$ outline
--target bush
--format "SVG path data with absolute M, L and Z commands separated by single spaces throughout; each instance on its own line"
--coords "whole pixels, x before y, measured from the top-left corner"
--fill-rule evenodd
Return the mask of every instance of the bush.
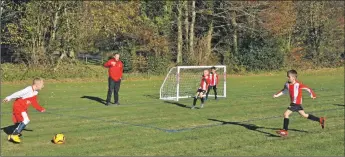
M 12 64 L 6 63 L 1 66 L 2 81 L 8 81 L 23 80 L 32 79 L 36 77 L 41 77 L 47 79 L 54 79 L 77 78 L 102 78 L 107 77 L 107 70 L 101 66 L 89 65 L 79 65 L 61 64 L 55 71 L 50 67 L 29 67 L 23 64 Z
M 153 56 L 149 56 L 148 59 L 148 73 L 151 74 L 159 75 L 163 74 L 163 75 L 167 73 L 167 72 L 172 66 L 170 59 L 170 56 L 161 56 L 157 57 Z
M 284 64 L 284 53 L 282 48 L 281 50 L 281 43 L 277 40 L 255 40 L 257 41 L 252 41 L 252 43 L 246 43 L 249 45 L 242 48 L 238 57 L 239 59 L 240 65 L 242 65 L 247 68 L 245 69 L 248 71 L 258 71 L 262 70 L 266 71 L 273 70 L 279 70 Z

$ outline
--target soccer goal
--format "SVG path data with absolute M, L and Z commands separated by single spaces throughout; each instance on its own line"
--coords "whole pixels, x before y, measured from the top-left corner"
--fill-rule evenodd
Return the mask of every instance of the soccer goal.
M 163 82 L 160 89 L 160 99 L 165 100 L 172 100 L 177 101 L 182 98 L 188 98 L 193 97 L 200 84 L 201 77 L 204 69 L 209 69 L 214 66 L 178 66 L 170 69 Z M 226 66 L 221 65 L 217 65 L 216 68 L 219 79 L 219 82 L 217 88 L 217 97 L 226 97 Z M 212 89 L 209 94 L 209 98 L 214 97 Z

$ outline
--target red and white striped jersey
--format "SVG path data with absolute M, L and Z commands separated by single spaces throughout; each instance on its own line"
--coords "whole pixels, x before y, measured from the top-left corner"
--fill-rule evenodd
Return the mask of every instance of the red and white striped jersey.
M 212 73 L 211 71 L 209 78 L 210 76 L 210 86 L 214 86 L 218 85 L 219 80 L 218 75 L 217 73 Z
M 291 103 L 294 103 L 298 105 L 302 104 L 302 89 L 303 89 L 309 92 L 311 97 L 316 97 L 314 91 L 305 85 L 301 83 L 296 81 L 294 84 L 289 84 L 288 82 L 284 84 L 284 88 L 276 94 L 276 97 L 278 97 L 284 94 L 288 91 L 290 95 Z
M 210 77 L 208 76 L 202 76 L 202 79 L 201 80 L 199 89 L 205 90 L 206 91 L 207 90 L 210 83 Z

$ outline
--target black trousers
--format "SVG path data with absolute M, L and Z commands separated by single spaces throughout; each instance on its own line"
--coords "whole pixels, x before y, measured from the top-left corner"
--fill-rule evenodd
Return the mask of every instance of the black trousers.
M 118 103 L 119 99 L 118 93 L 120 88 L 121 80 L 117 81 L 115 81 L 109 77 L 108 80 L 108 90 L 106 102 L 109 103 L 110 103 L 112 94 L 114 91 L 114 103 Z
M 217 89 L 216 85 L 214 86 L 209 86 L 206 94 L 206 99 L 208 99 L 209 91 L 210 93 L 211 88 L 213 88 L 215 96 L 215 99 L 217 99 Z

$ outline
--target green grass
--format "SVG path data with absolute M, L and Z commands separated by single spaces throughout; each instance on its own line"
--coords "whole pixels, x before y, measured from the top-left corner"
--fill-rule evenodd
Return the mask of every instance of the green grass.
M 227 87 L 228 98 L 217 101 L 211 100 L 207 101 L 204 109 L 191 110 L 182 105 L 190 106 L 193 99 L 183 99 L 176 104 L 167 103 L 159 99 L 159 89 L 163 79 L 151 80 L 141 80 L 123 81 L 120 91 L 121 106 L 104 106 L 96 101 L 80 97 L 87 96 L 105 98 L 107 87 L 107 82 L 68 82 L 62 83 L 46 81 L 45 88 L 39 93 L 39 103 L 47 109 L 47 113 L 39 113 L 30 108 L 29 114 L 31 121 L 27 128 L 34 131 L 23 131 L 22 144 L 7 143 L 7 135 L 1 131 L 1 156 L 36 156 L 40 155 L 55 156 L 99 156 L 103 155 L 114 156 L 136 156 L 140 155 L 159 156 L 296 156 L 344 156 L 344 77 L 342 69 L 325 70 L 316 72 L 300 73 L 299 79 L 304 83 L 315 89 L 318 98 L 313 100 L 304 92 L 303 106 L 306 112 L 319 116 L 327 117 L 326 128 L 322 130 L 318 123 L 305 119 L 295 113 L 290 117 L 289 136 L 285 138 L 275 137 L 275 130 L 281 128 L 283 120 L 282 115 L 289 103 L 287 95 L 273 100 L 272 95 L 283 87 L 286 78 L 283 72 L 273 75 L 229 76 L 227 82 Z M 1 104 L 1 128 L 12 124 L 11 118 L 12 104 Z M 24 83 L 6 83 L 1 86 L 1 99 L 6 96 L 26 86 Z M 50 142 L 53 135 L 60 132 L 64 133 L 67 139 L 65 145 L 55 145 Z M 166 132 L 164 130 L 176 130 L 183 129 L 179 132 Z M 223 125 L 219 121 L 229 122 Z

